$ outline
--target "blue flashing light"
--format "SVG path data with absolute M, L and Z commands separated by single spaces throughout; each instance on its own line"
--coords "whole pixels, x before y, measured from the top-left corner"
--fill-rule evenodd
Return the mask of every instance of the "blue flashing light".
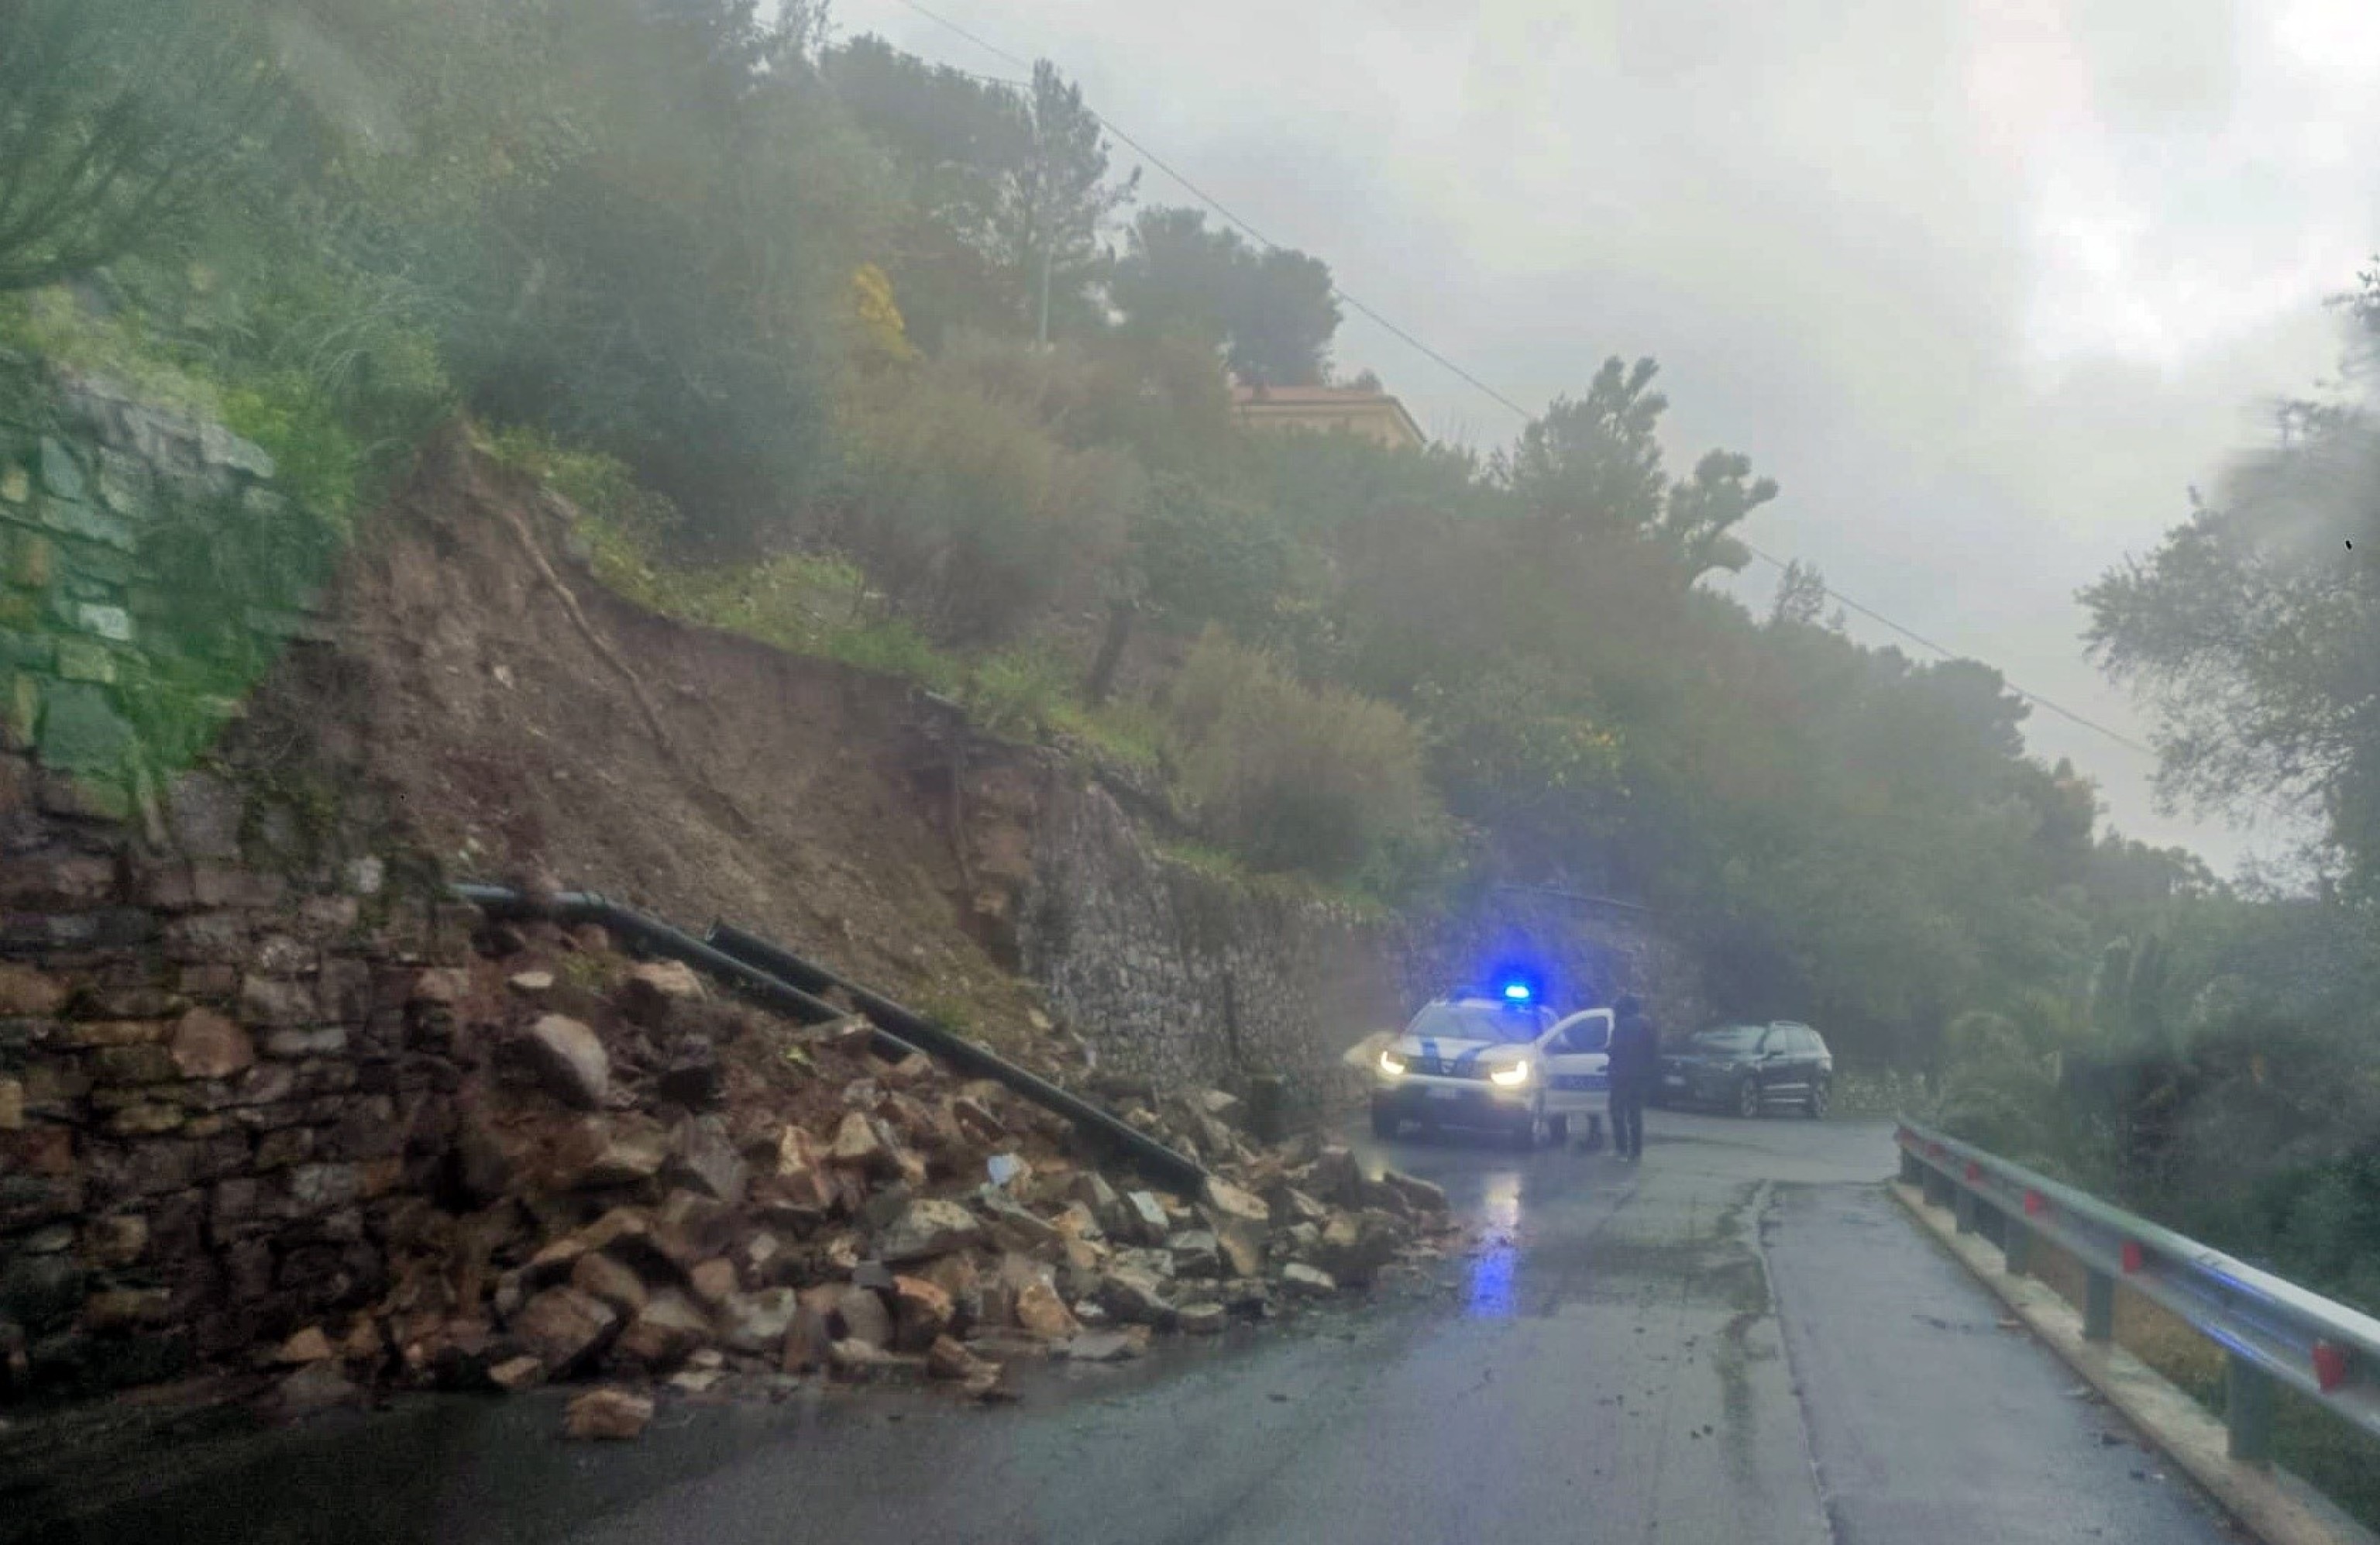
M 1524 982 L 1514 981 L 1507 984 L 1502 991 L 1506 1000 L 1516 1003 L 1524 1003 L 1532 997 L 1532 991 L 1529 985 Z

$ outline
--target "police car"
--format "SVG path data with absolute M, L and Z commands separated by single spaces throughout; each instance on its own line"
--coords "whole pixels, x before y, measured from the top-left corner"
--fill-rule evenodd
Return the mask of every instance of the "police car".
M 1598 1137 L 1608 1092 L 1608 1050 L 1614 1011 L 1599 1007 L 1560 1017 L 1539 1003 L 1531 985 L 1514 981 L 1495 991 L 1463 991 L 1434 1001 L 1419 1011 L 1402 1034 L 1378 1054 L 1371 1104 L 1373 1132 L 1382 1139 L 1395 1137 L 1403 1123 L 1496 1129 L 1531 1149 L 1546 1138 L 1567 1139 L 1573 1117 L 1585 1117 L 1590 1137 Z

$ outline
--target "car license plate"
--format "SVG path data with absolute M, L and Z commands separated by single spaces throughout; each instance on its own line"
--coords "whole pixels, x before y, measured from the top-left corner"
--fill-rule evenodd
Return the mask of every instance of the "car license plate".
M 1433 1100 L 1452 1101 L 1461 1099 L 1463 1091 L 1456 1089 L 1433 1087 L 1427 1089 L 1427 1097 Z
M 1662 1081 L 1665 1086 L 1673 1087 L 1682 1087 L 1686 1081 L 1682 1075 L 1668 1075 L 1663 1077 Z

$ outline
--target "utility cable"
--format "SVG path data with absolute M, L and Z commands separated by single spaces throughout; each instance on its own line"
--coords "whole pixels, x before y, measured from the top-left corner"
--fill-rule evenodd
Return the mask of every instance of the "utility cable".
M 1333 283 L 1332 297 L 1527 423 L 1537 417 L 1508 395 Z M 1101 126 L 1146 161 L 1230 225 L 1267 249 L 1285 249 L 1108 117 L 1086 108 Z M 2007 690 L 2030 704 L 2055 714 L 2136 754 L 2162 760 L 2155 748 L 2008 679 L 2003 672 L 2001 681 Z M 1932 640 L 1826 583 L 1821 577 L 1818 586 L 1829 600 L 1944 659 L 1953 661 L 1976 659 Z M 898 0 L 899 4 L 1007 62 L 1030 71 L 1032 64 L 915 0 Z M 1782 572 L 1791 566 L 1746 541 L 1751 555 Z M 2267 805 L 2277 814 L 2286 813 Z

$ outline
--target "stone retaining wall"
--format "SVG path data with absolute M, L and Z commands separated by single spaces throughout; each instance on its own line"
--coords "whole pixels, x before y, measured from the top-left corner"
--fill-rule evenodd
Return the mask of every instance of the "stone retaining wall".
M 350 769 L 324 773 L 314 725 L 277 726 L 283 745 L 239 777 L 194 769 L 266 666 L 322 632 L 298 606 L 328 529 L 283 500 L 267 454 L 218 425 L 145 405 L 119 388 L 0 354 L 0 1387 L 113 1384 L 160 1377 L 198 1356 L 236 1350 L 375 1291 L 384 1269 L 376 1220 L 425 1184 L 442 1150 L 443 1094 L 455 1084 L 444 996 L 469 942 L 459 914 L 438 906 L 370 815 Z
M 70 776 L 42 768 L 14 740 L 0 744 L 0 1331 L 1 1382 L 70 1387 L 153 1380 L 200 1356 L 228 1353 L 367 1299 L 382 1285 L 382 1222 L 432 1179 L 449 1118 L 443 1098 L 457 1082 L 450 1009 L 469 948 L 468 912 L 397 894 L 385 864 L 368 858 L 310 872 L 256 861 L 241 840 L 261 812 L 234 785 L 206 773 L 187 773 L 166 789 L 161 843 L 92 812 Z
M 1606 1002 L 1621 991 L 1644 994 L 1658 1019 L 1692 1023 L 1704 1012 L 1691 961 L 1642 913 L 1545 892 L 1492 890 L 1448 914 L 1386 919 L 1331 904 L 1271 895 L 1167 858 L 1104 789 L 1058 773 L 1035 817 L 1033 870 L 1016 919 L 1022 968 L 1044 988 L 1053 1009 L 1097 1050 L 1103 1069 L 1163 1085 L 1239 1086 L 1257 1074 L 1283 1077 L 1293 1102 L 1311 1110 L 1346 1099 L 1368 1083 L 1342 1058 L 1365 1035 L 1402 1025 L 1420 1004 L 1510 960 L 1529 961 L 1544 973 L 1558 1006 Z
M 1294 1101 L 1311 1105 L 1344 1092 L 1348 1082 L 1339 1058 L 1352 1041 L 1402 1016 L 1383 927 L 1348 909 L 1261 894 L 1164 858 L 1102 787 L 1066 785 L 1043 802 L 1035 835 L 1035 864 L 1017 921 L 1022 968 L 1043 987 L 1053 1010 L 1094 1047 L 1103 1070 L 1171 1086 L 1234 1085 L 1257 1073 L 1281 1076 Z

